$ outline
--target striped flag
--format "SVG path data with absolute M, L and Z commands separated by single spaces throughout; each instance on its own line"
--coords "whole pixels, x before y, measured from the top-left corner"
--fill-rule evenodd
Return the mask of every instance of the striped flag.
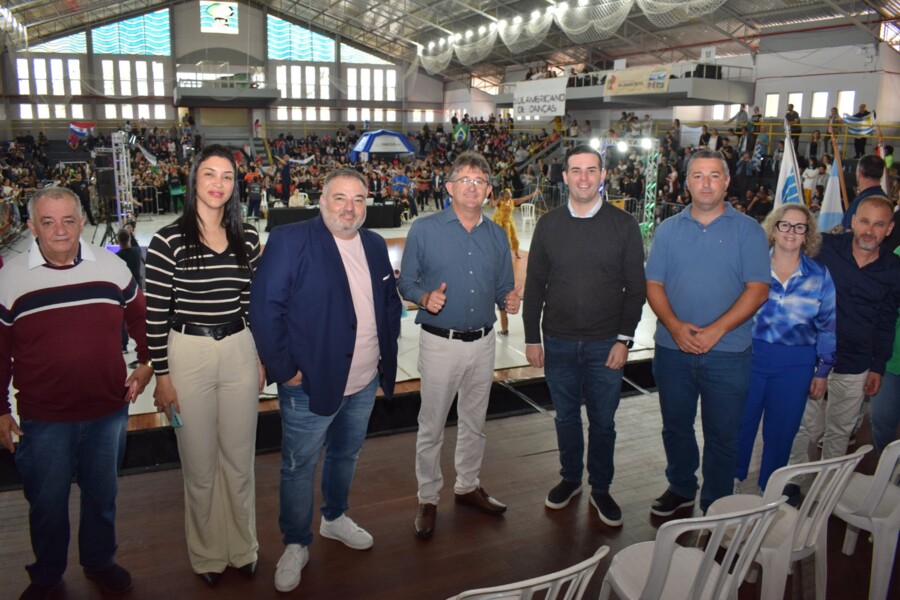
M 848 127 L 847 131 L 849 135 L 858 137 L 872 135 L 875 129 L 873 121 L 873 116 L 871 113 L 864 117 L 857 117 L 844 114 L 843 118 L 845 123 Z
M 840 157 L 838 154 L 835 158 L 832 164 L 828 182 L 826 186 L 822 205 L 818 217 L 819 230 L 824 233 L 841 224 L 843 217 L 843 211 L 839 175 L 841 168 Z
M 78 137 L 85 137 L 89 133 L 94 134 L 95 122 L 70 122 L 69 128 L 71 133 Z
M 786 203 L 802 203 L 803 199 L 800 184 L 800 173 L 797 163 L 797 159 L 794 147 L 790 138 L 790 124 L 785 119 L 785 148 L 783 156 L 774 200 L 773 209 L 777 208 Z

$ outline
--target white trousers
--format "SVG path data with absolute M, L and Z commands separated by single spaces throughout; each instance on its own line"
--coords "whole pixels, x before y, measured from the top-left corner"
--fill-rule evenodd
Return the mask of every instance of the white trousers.
M 484 337 L 472 342 L 446 339 L 421 330 L 418 365 L 421 378 L 421 406 L 418 418 L 418 430 L 416 446 L 416 469 L 419 502 L 437 504 L 443 483 L 440 461 L 445 425 L 454 397 L 458 395 L 457 409 L 458 419 L 455 459 L 456 479 L 454 489 L 457 494 L 465 494 L 480 486 L 479 475 L 485 447 L 484 427 L 493 377 L 496 339 L 493 330 Z
M 257 354 L 250 330 L 244 330 L 218 341 L 208 337 L 187 335 L 172 331 L 168 339 L 170 375 L 179 400 L 184 426 L 176 430 L 185 488 L 185 524 L 189 556 L 193 570 L 198 573 L 221 572 L 228 566 L 240 567 L 257 559 L 258 544 L 256 535 L 254 466 L 256 430 L 259 405 Z

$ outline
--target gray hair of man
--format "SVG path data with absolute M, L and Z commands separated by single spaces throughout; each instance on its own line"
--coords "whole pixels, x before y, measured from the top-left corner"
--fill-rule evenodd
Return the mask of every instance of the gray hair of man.
M 355 179 L 360 182 L 368 194 L 368 179 L 361 173 L 353 168 L 342 167 L 329 172 L 324 181 L 321 198 L 326 198 L 327 196 L 329 185 L 335 178 L 348 178 Z
M 704 159 L 717 159 L 721 161 L 723 173 L 725 177 L 729 177 L 730 175 L 728 164 L 723 154 L 719 151 L 705 149 L 707 150 L 699 150 L 695 151 L 691 154 L 685 167 L 686 175 L 689 175 L 691 171 L 691 167 L 695 160 Z
M 59 199 L 68 197 L 74 201 L 78 217 L 82 218 L 82 207 L 80 199 L 75 192 L 68 188 L 55 186 L 42 189 L 35 192 L 29 200 L 27 206 L 29 218 L 33 217 L 36 205 L 41 199 L 48 198 Z
M 481 171 L 485 176 L 489 184 L 492 176 L 489 162 L 480 154 L 473 151 L 464 151 L 453 162 L 450 175 L 448 179 L 455 182 L 457 175 L 460 170 L 467 167 Z

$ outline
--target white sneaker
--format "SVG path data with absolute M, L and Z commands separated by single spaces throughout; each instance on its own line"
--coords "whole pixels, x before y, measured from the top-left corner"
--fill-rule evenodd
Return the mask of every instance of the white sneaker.
M 366 531 L 360 527 L 351 519 L 344 514 L 333 521 L 328 521 L 322 517 L 320 528 L 320 533 L 323 537 L 340 541 L 350 548 L 360 550 L 364 550 L 373 546 L 374 541 L 372 536 Z
M 289 592 L 293 590 L 298 586 L 301 579 L 301 570 L 308 563 L 309 555 L 307 547 L 299 544 L 288 544 L 282 556 L 277 563 L 274 582 L 276 590 L 280 592 Z

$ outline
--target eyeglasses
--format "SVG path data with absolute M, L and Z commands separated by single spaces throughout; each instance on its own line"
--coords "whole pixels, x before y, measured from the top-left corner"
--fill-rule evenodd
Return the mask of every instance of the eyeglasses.
M 791 223 L 787 221 L 777 221 L 775 225 L 778 231 L 786 233 L 792 229 L 797 235 L 805 235 L 809 229 L 809 225 L 806 223 Z
M 452 181 L 452 183 L 457 183 L 466 186 L 474 185 L 476 187 L 485 187 L 488 183 L 486 180 L 478 178 L 473 179 L 467 177 L 463 177 Z

